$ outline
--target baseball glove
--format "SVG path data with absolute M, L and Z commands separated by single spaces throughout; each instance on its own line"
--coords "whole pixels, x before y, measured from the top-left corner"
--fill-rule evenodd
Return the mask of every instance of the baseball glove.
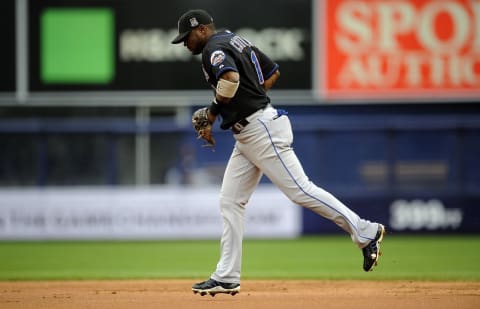
M 212 124 L 208 118 L 208 108 L 204 107 L 197 110 L 193 113 L 192 118 L 192 123 L 194 128 L 198 135 L 196 139 L 203 139 L 208 143 L 203 146 L 212 147 L 216 144 L 212 134 Z

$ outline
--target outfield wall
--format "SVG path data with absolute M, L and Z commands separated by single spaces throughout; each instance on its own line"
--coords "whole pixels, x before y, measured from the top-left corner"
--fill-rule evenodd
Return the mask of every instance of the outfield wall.
M 71 234 L 61 230 L 50 233 L 46 227 L 41 225 L 39 230 L 27 228 L 37 220 L 43 224 L 57 219 L 48 219 L 51 199 L 55 201 L 55 212 L 69 216 L 72 208 L 81 213 L 83 218 L 93 211 L 93 219 L 99 209 L 108 210 L 111 223 L 126 222 L 138 226 L 126 229 L 123 235 L 121 226 L 95 229 L 94 237 L 119 238 L 169 238 L 212 237 L 207 227 L 195 228 L 208 234 L 186 234 L 180 230 L 154 230 L 148 235 L 141 234 L 144 229 L 135 220 L 129 221 L 125 218 L 138 216 L 139 207 L 146 207 L 154 219 L 159 207 L 167 207 L 167 211 L 183 209 L 162 198 L 176 194 L 182 198 L 174 202 L 197 212 L 207 208 L 197 206 L 193 201 L 209 200 L 209 214 L 218 213 L 216 200 L 224 169 L 234 142 L 230 132 L 214 129 L 217 145 L 214 151 L 202 146 L 189 126 L 176 124 L 172 119 L 151 119 L 147 126 L 129 119 L 110 119 L 28 119 L 5 120 L 0 123 L 0 140 L 2 144 L 0 155 L 0 207 L 3 238 L 30 237 L 88 238 L 89 229 L 70 230 Z M 335 195 L 365 218 L 385 223 L 392 233 L 480 233 L 480 227 L 480 130 L 479 105 L 439 105 L 398 106 L 287 107 L 295 134 L 293 146 L 311 180 Z M 132 138 L 136 133 L 149 138 L 150 184 L 164 193 L 155 198 L 155 188 L 149 200 L 143 201 L 133 182 L 135 171 L 132 164 L 137 155 L 128 142 L 121 146 L 124 138 Z M 302 218 L 289 233 L 282 232 L 283 223 L 266 227 L 270 232 L 253 229 L 252 237 L 292 237 L 300 234 L 334 233 L 340 231 L 336 226 L 306 210 L 295 207 Z M 289 214 L 284 210 L 277 211 L 271 202 L 281 197 L 281 193 L 272 188 L 264 200 L 252 209 Z M 94 195 L 102 192 L 98 209 L 81 200 Z M 27 216 L 42 208 L 40 218 Z M 118 202 L 121 208 L 107 202 L 107 197 Z M 15 216 L 20 210 L 25 219 L 17 220 Z M 261 185 L 269 184 L 268 179 L 262 178 Z M 208 197 L 197 195 L 205 189 Z M 220 227 L 218 220 L 211 225 Z M 178 188 L 171 192 L 167 189 L 173 187 Z M 127 198 L 118 200 L 115 195 Z
M 218 239 L 222 232 L 222 220 L 219 212 L 217 187 L 194 188 L 163 186 L 155 187 L 135 188 L 128 187 L 124 188 L 65 188 L 0 190 L 0 240 L 50 240 L 117 239 Z M 480 198 L 462 199 L 444 196 L 437 198 L 430 197 L 405 199 L 375 196 L 368 198 L 352 198 L 344 197 L 343 201 L 363 217 L 384 223 L 392 234 L 403 233 L 478 233 L 480 210 L 477 206 Z M 245 238 L 292 238 L 304 234 L 338 233 L 342 231 L 335 225 L 310 211 L 297 206 L 284 197 L 279 190 L 271 185 L 261 185 L 255 192 L 246 209 Z

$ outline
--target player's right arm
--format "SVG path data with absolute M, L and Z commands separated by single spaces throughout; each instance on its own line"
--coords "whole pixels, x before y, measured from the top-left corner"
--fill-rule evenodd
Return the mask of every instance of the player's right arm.
M 223 87 L 232 87 L 235 88 L 228 91 L 227 90 L 228 95 L 224 94 L 223 96 L 221 91 L 219 91 L 219 88 L 222 87 L 222 82 L 227 81 L 228 83 L 237 84 L 240 82 L 240 76 L 238 72 L 234 71 L 227 71 L 223 73 L 222 73 L 217 84 L 217 90 L 215 93 L 215 95 L 217 102 L 225 103 L 229 103 L 235 94 L 238 88 L 238 85 L 234 86 L 229 85 L 227 86 L 224 85 Z
M 220 108 L 217 104 L 228 104 L 231 100 L 235 94 L 236 90 L 238 89 L 238 85 L 240 78 L 239 73 L 235 71 L 227 71 L 222 73 L 217 84 L 217 89 L 223 85 L 223 87 L 231 87 L 235 88 L 228 91 L 227 90 L 228 96 L 222 95 L 226 90 L 220 91 L 215 91 L 215 100 L 212 104 L 208 112 L 208 116 L 209 120 L 213 123 L 216 119 L 217 115 L 211 112 L 212 107 L 216 105 Z M 236 87 L 231 85 L 236 84 Z
M 268 79 L 264 81 L 263 88 L 264 86 L 265 91 L 268 91 L 276 82 L 280 76 L 280 71 L 277 69 Z
M 266 92 L 273 86 L 280 76 L 279 68 L 278 64 L 271 60 L 268 56 L 255 46 L 253 46 L 252 49 L 255 53 L 258 59 L 264 79 L 264 83 L 262 85 Z

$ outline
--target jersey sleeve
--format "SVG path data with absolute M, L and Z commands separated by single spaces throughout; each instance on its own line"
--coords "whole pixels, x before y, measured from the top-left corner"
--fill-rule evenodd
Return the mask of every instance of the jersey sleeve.
M 253 45 L 252 49 L 255 53 L 256 54 L 259 61 L 262 72 L 263 75 L 265 80 L 269 79 L 273 74 L 279 67 L 279 65 L 273 61 L 265 54 L 259 49 Z
M 228 54 L 229 53 L 222 49 L 216 49 L 211 52 L 207 53 L 205 61 L 208 61 L 208 65 L 210 68 L 212 76 L 216 79 L 217 82 L 222 74 L 228 71 L 233 71 L 238 72 L 238 69 L 232 56 Z

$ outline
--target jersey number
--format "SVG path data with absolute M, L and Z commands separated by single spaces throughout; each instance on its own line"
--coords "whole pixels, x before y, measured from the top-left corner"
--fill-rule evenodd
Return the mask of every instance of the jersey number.
M 252 50 L 250 54 L 250 58 L 252 62 L 254 65 L 260 85 L 263 85 L 264 83 L 264 79 L 260 64 L 258 59 L 254 51 Z

